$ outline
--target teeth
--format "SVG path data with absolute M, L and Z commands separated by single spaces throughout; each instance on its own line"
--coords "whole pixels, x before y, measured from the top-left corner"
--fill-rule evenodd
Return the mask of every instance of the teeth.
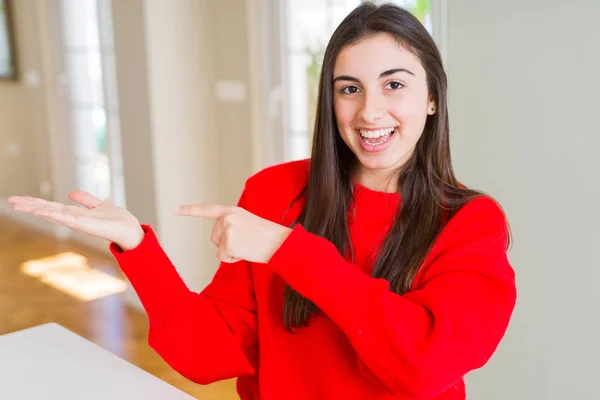
M 378 138 L 391 133 L 395 130 L 395 127 L 391 128 L 390 128 L 375 130 L 360 130 L 360 133 L 363 138 Z

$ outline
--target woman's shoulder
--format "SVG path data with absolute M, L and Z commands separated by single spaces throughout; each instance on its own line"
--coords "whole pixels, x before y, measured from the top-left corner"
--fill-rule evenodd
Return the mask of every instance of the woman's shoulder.
M 446 236 L 467 241 L 471 240 L 478 242 L 489 240 L 496 242 L 508 242 L 510 234 L 509 229 L 508 219 L 504 210 L 498 201 L 489 195 L 482 194 L 471 199 L 458 210 L 447 223 L 440 236 Z
M 498 277 L 506 281 L 512 281 L 514 277 L 514 271 L 508 261 L 507 256 L 510 240 L 510 232 L 505 214 L 499 203 L 494 199 L 486 195 L 480 195 L 470 200 L 453 215 L 444 227 L 433 245 L 423 269 L 419 273 L 418 286 L 432 278 L 448 271 L 473 271 Z
M 480 216 L 485 215 L 489 217 L 504 217 L 505 214 L 503 209 L 499 202 L 494 198 L 486 194 L 481 194 L 474 197 L 463 205 L 458 211 L 457 214 L 467 215 L 471 215 L 476 214 Z
M 247 205 L 251 208 L 253 212 L 269 219 L 279 218 L 284 211 L 301 195 L 308 181 L 309 165 L 309 159 L 291 161 L 269 166 L 260 170 L 247 179 L 244 191 L 244 195 Z
M 295 188 L 305 186 L 308 180 L 309 167 L 310 159 L 303 159 L 301 160 L 289 161 L 269 166 L 262 169 L 251 176 L 248 180 L 248 184 L 261 186 L 264 187 L 277 187 L 281 185 L 288 186 Z

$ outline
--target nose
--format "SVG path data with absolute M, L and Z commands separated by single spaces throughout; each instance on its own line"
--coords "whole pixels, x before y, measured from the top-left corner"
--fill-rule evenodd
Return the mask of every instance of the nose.
M 359 112 L 359 117 L 366 123 L 371 124 L 383 118 L 385 110 L 384 109 L 384 100 L 382 95 L 377 93 L 366 93 L 363 97 L 363 103 L 361 108 Z

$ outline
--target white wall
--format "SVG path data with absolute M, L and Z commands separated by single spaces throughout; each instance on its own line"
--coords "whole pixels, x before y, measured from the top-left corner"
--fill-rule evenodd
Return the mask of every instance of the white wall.
M 157 220 L 160 229 L 159 236 L 163 245 L 192 289 L 200 289 L 207 283 L 206 264 L 215 264 L 208 222 L 194 218 L 182 218 L 174 216 L 172 209 L 181 203 L 201 203 L 219 201 L 219 188 L 215 173 L 218 159 L 218 137 L 213 131 L 211 93 L 211 52 L 208 46 L 209 22 L 204 1 L 184 0 L 173 2 L 165 2 L 161 0 L 147 0 L 145 10 L 147 28 L 148 61 L 151 115 Z
M 600 4 L 597 0 L 539 1 L 506 0 L 501 2 L 473 0 L 448 0 L 448 68 L 450 80 L 451 130 L 454 161 L 458 176 L 468 185 L 488 191 L 502 203 L 512 224 L 515 245 L 509 255 L 517 274 L 519 297 L 511 327 L 498 352 L 487 367 L 468 377 L 468 398 L 476 400 L 587 399 L 600 397 L 597 385 L 600 353 L 600 291 L 597 287 L 600 276 L 600 261 L 597 249 L 600 242 L 600 156 L 600 131 L 596 117 L 600 109 L 600 84 L 597 75 L 600 70 Z
M 215 248 L 209 237 L 214 222 L 195 218 L 176 217 L 171 210 L 181 204 L 221 203 L 234 204 L 242 191 L 245 180 L 252 172 L 252 145 L 250 127 L 250 106 L 247 100 L 236 103 L 221 103 L 215 96 L 216 83 L 220 80 L 232 80 L 248 87 L 249 75 L 245 0 L 239 0 L 216 3 L 204 0 L 180 0 L 173 2 L 158 0 L 131 0 L 124 2 L 113 1 L 113 13 L 126 190 L 128 208 L 143 222 L 153 224 L 163 247 L 190 288 L 199 291 L 211 280 L 218 265 Z
M 47 145 L 47 130 L 45 124 L 45 93 L 48 88 L 48 82 L 43 79 L 44 67 L 42 34 L 38 18 L 38 1 L 32 0 L 13 2 L 12 12 L 15 40 L 15 51 L 18 63 L 19 79 L 15 81 L 0 80 L 0 200 L 4 200 L 15 193 L 29 193 L 35 196 L 41 196 L 41 184 L 50 178 L 48 155 L 40 149 L 43 145 Z
M 65 132 L 57 128 L 62 121 L 63 116 L 59 111 L 58 103 L 65 86 L 61 85 L 57 76 L 52 55 L 56 50 L 54 46 L 55 27 L 52 22 L 56 9 L 54 0 L 24 0 L 12 2 L 15 36 L 15 50 L 17 58 L 18 79 L 14 81 L 0 81 L 0 214 L 48 234 L 60 236 L 64 230 L 47 222 L 22 214 L 13 212 L 6 198 L 15 195 L 27 195 L 65 201 L 59 194 L 68 191 L 62 184 L 68 182 L 73 173 L 68 160 L 71 153 Z

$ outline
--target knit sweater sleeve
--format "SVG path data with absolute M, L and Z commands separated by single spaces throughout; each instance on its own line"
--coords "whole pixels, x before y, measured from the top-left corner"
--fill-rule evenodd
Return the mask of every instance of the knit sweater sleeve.
M 113 243 L 110 247 L 111 251 L 136 292 L 148 316 L 149 324 L 149 344 L 173 369 L 194 382 L 205 384 L 224 379 L 247 375 L 254 375 L 257 367 L 257 346 L 256 307 L 249 262 L 242 261 L 234 264 L 221 263 L 211 283 L 200 294 L 190 291 L 161 247 L 151 226 L 143 225 L 145 236 L 141 244 L 135 249 L 123 252 Z M 244 193 L 238 205 L 244 206 Z
M 484 365 L 494 352 L 505 332 L 516 301 L 514 273 L 507 259 L 506 252 L 508 230 L 503 212 L 492 200 L 484 198 L 471 201 L 458 212 L 445 228 L 439 239 L 444 243 L 425 266 L 417 287 L 401 296 L 391 291 L 387 280 L 371 278 L 357 266 L 346 261 L 329 241 L 309 233 L 298 224 L 270 261 L 269 265 L 298 292 L 313 301 L 346 334 L 357 354 L 360 371 L 366 377 L 372 379 L 399 398 L 431 398 L 452 386 L 468 372 Z

